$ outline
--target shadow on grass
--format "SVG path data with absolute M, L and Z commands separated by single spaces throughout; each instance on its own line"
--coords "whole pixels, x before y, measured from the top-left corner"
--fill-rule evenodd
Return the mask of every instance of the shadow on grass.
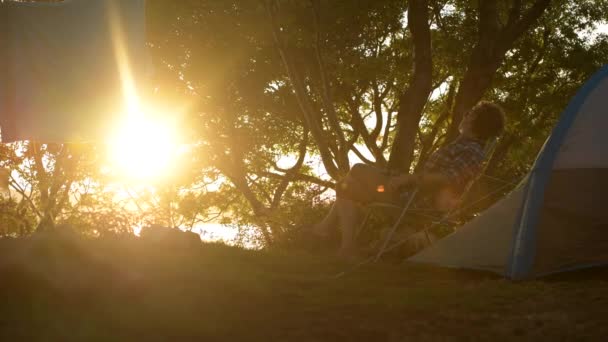
M 550 283 L 561 282 L 587 282 L 608 281 L 608 266 L 596 266 L 598 267 L 593 267 L 561 273 L 552 274 L 544 277 L 540 278 L 540 280 Z

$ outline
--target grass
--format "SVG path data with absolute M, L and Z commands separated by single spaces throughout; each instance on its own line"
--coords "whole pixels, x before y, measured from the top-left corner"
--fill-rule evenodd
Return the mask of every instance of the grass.
M 530 282 L 514 283 L 486 274 L 411 265 L 378 264 L 367 266 L 338 279 L 330 277 L 345 269 L 346 265 L 334 259 L 305 253 L 257 252 L 210 244 L 194 250 L 164 247 L 133 240 L 113 242 L 90 241 L 83 248 L 34 248 L 12 263 L 5 263 L 0 272 L 0 340 L 56 341 L 381 341 L 424 340 L 565 340 L 600 340 L 608 334 L 608 327 L 605 323 L 608 310 L 608 273 L 602 269 Z M 0 255 L 7 259 L 28 242 L 12 241 L 9 245 L 0 243 Z

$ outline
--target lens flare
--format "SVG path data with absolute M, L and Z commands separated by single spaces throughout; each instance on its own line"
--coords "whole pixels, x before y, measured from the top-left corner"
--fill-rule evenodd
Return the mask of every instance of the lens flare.
M 123 124 L 118 127 L 114 136 L 109 139 L 109 155 L 112 168 L 118 171 L 120 175 L 129 179 L 143 181 L 164 177 L 174 162 L 178 153 L 178 145 L 175 138 L 175 133 L 168 124 L 158 121 L 147 119 L 142 116 L 136 117 L 131 115 Z

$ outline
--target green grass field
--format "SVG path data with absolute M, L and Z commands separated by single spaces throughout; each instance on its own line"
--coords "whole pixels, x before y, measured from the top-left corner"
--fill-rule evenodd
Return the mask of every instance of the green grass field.
M 216 245 L 206 245 L 196 250 L 165 248 L 135 240 L 120 242 L 87 242 L 86 250 L 65 248 L 34 248 L 18 263 L 4 265 L 0 272 L 0 341 L 353 341 L 454 340 L 601 340 L 608 335 L 608 271 L 598 270 L 531 282 L 513 283 L 491 275 L 410 265 L 379 264 L 367 266 L 338 279 L 331 278 L 347 266 L 331 258 L 302 253 L 259 252 Z M 14 241 L 1 249 L 5 259 L 20 242 Z

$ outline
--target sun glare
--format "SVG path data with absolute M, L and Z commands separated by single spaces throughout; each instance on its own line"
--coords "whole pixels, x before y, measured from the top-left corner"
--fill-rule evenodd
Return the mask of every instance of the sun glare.
M 164 113 L 159 113 L 150 107 L 157 108 L 159 106 L 152 106 L 145 108 L 151 104 L 143 100 L 138 91 L 142 78 L 133 76 L 133 66 L 130 62 L 129 50 L 125 42 L 123 29 L 117 9 L 110 3 L 109 14 L 111 33 L 116 62 L 122 85 L 124 115 L 123 122 L 119 123 L 109 137 L 108 150 L 110 172 L 126 180 L 139 183 L 152 181 L 170 176 L 168 171 L 178 162 L 180 154 L 185 151 L 178 144 L 178 130 L 171 122 L 158 120 L 161 118 L 171 118 Z M 139 67 L 139 73 L 143 72 Z
M 129 116 L 121 126 L 117 128 L 114 136 L 110 139 L 109 148 L 109 156 L 112 167 L 122 176 L 134 180 L 148 180 L 157 179 L 166 175 L 169 168 L 175 160 L 178 150 L 174 131 L 171 129 L 171 125 L 142 116 Z

